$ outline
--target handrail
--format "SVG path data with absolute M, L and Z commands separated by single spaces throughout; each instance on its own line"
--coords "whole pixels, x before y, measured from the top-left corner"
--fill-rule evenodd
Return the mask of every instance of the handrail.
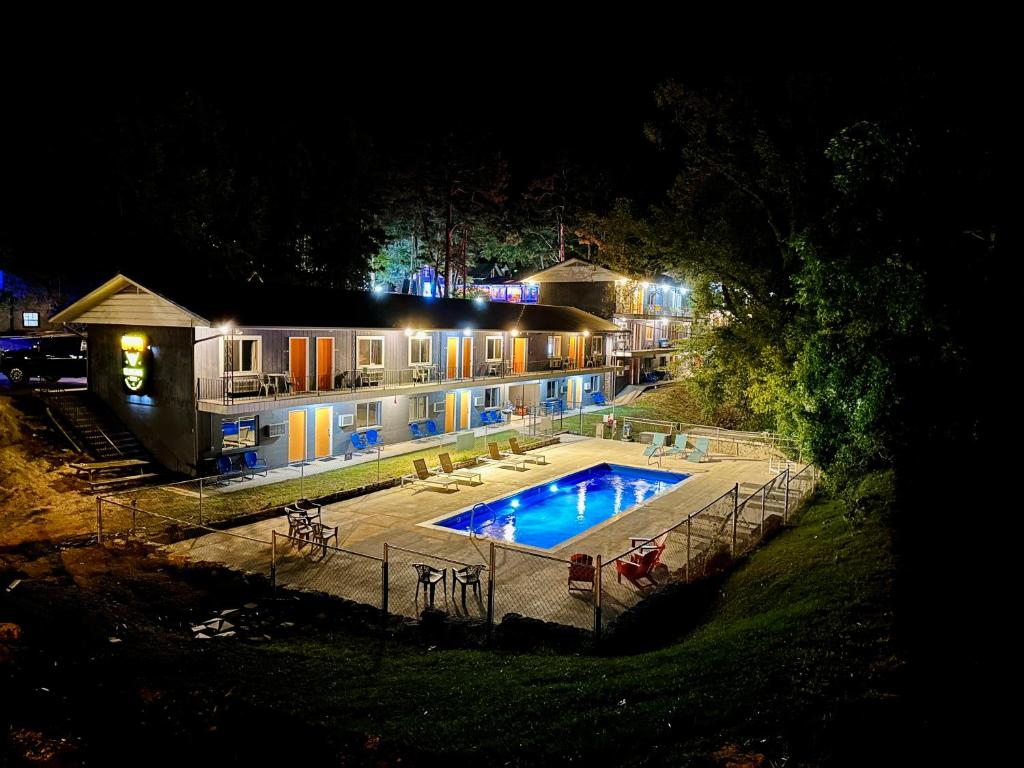
M 477 509 L 482 507 L 485 508 L 493 515 L 495 514 L 493 509 L 485 502 L 478 502 L 471 508 L 470 517 L 469 533 L 471 539 L 478 538 L 476 539 L 485 538 L 476 535 L 474 531 L 474 520 Z

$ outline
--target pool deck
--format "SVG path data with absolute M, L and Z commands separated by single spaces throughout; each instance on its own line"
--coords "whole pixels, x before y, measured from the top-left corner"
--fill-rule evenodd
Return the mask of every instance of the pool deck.
M 489 502 L 603 461 L 649 469 L 642 444 L 587 438 L 578 438 L 532 452 L 546 456 L 547 465 L 527 464 L 525 470 L 480 465 L 483 482 L 474 486 L 460 484 L 457 491 L 428 488 L 396 487 L 323 507 L 323 523 L 339 527 L 339 547 L 380 558 L 386 544 L 426 554 L 422 557 L 390 548 L 392 612 L 416 616 L 423 606 L 411 599 L 416 586 L 412 562 L 427 562 L 443 568 L 462 563 L 489 563 L 489 541 L 425 525 L 483 502 Z M 741 498 L 773 478 L 766 460 L 713 456 L 700 464 L 676 458 L 663 458 L 660 469 L 691 474 L 684 483 L 636 508 L 601 523 L 549 550 L 499 548 L 495 616 L 511 611 L 585 627 L 592 621 L 591 594 L 566 596 L 565 564 L 529 554 L 540 553 L 565 560 L 573 553 L 600 554 L 606 561 L 628 550 L 631 537 L 656 535 L 740 484 Z M 344 563 L 314 563 L 296 555 L 293 569 L 281 568 L 292 545 L 279 541 L 279 582 L 352 597 L 353 576 Z M 172 545 L 171 549 L 190 558 L 223 562 L 239 567 L 252 566 L 252 547 L 240 542 L 236 549 L 228 537 L 213 534 Z M 288 523 L 283 516 L 231 529 L 233 533 L 269 542 L 272 530 L 285 534 Z M 366 582 L 364 602 L 376 602 L 371 570 L 379 565 L 369 560 L 357 563 Z M 470 601 L 466 613 L 479 615 L 484 608 L 479 597 Z M 451 608 L 457 601 L 445 595 L 445 605 Z

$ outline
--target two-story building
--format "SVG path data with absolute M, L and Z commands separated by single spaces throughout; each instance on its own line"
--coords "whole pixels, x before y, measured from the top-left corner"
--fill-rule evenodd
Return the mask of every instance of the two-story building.
M 618 326 L 574 307 L 532 305 L 247 283 L 217 284 L 204 281 L 138 280 L 119 274 L 58 313 L 51 321 L 87 325 L 90 339 L 90 390 L 110 407 L 157 459 L 176 472 L 201 473 L 206 460 L 230 452 L 257 449 L 270 466 L 351 453 L 353 432 L 376 429 L 386 443 L 411 439 L 411 426 L 433 421 L 438 432 L 460 431 L 514 415 L 529 406 L 555 398 L 570 406 L 590 403 L 594 392 L 610 393 L 615 369 L 610 353 Z
M 647 277 L 628 276 L 577 258 L 571 258 L 535 273 L 482 277 L 473 286 L 486 290 L 494 301 L 534 302 L 572 306 L 614 322 L 619 331 L 609 353 L 622 363 L 623 378 L 619 385 L 640 383 L 648 371 L 663 368 L 680 357 L 680 342 L 692 336 L 693 318 L 687 298 L 688 290 L 665 276 Z

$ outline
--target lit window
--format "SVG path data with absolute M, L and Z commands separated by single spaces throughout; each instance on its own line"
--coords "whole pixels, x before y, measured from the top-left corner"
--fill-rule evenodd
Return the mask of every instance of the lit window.
M 497 361 L 502 359 L 502 343 L 503 339 L 499 336 L 488 336 L 486 339 L 486 361 Z
M 377 427 L 381 426 L 381 401 L 371 401 L 373 402 L 361 403 L 356 404 L 356 427 L 360 428 Z
M 260 349 L 260 337 L 232 337 L 223 339 L 222 353 L 223 357 L 223 370 L 237 372 L 257 372 L 261 370 Z
M 361 368 L 376 367 L 383 367 L 383 357 L 384 337 L 357 337 L 357 367 Z
M 499 407 L 501 403 L 500 395 L 501 391 L 500 387 L 494 387 L 485 389 L 484 396 L 485 404 L 485 408 L 492 408 Z
M 23 312 L 23 327 L 39 327 L 39 313 L 35 312 Z
M 222 421 L 222 427 L 223 449 L 229 449 L 251 447 L 257 446 L 257 416 L 249 416 Z
M 427 395 L 421 395 L 419 396 L 409 396 L 409 420 L 410 422 L 427 418 Z
M 592 337 L 592 355 L 599 356 L 603 355 L 604 341 L 604 337 L 596 335 Z
M 562 336 L 549 336 L 548 341 L 547 350 L 549 358 L 558 358 L 562 356 Z
M 425 338 L 409 338 L 409 365 L 426 364 L 432 363 L 432 340 L 429 337 Z

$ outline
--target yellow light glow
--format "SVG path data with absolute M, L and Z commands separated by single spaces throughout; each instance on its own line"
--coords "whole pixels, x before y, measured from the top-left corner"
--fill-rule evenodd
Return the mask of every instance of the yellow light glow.
M 121 338 L 121 348 L 125 351 L 135 351 L 140 352 L 144 350 L 146 345 L 145 335 L 123 335 Z
M 519 332 L 518 328 L 514 328 L 510 330 L 510 335 L 513 336 L 518 336 Z
M 411 328 L 406 328 L 404 332 L 407 337 L 410 337 L 414 334 L 414 330 Z
M 463 331 L 463 335 L 467 337 L 471 336 L 472 332 L 473 331 L 469 328 L 465 328 Z
M 584 329 L 582 333 L 584 337 L 586 337 L 590 335 L 589 330 Z

